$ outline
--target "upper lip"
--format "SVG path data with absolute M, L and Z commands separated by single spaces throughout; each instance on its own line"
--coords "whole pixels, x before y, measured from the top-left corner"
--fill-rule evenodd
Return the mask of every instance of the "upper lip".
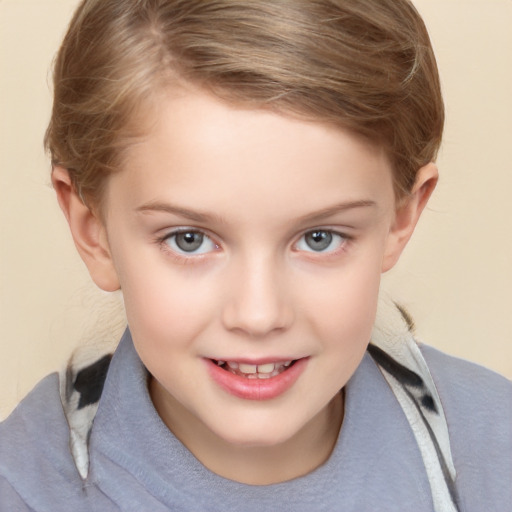
M 303 357 L 271 357 L 255 358 L 239 357 L 241 358 L 231 357 L 226 358 L 222 357 L 217 358 L 208 358 L 214 361 L 235 362 L 243 364 L 254 365 L 261 365 L 273 363 L 276 364 L 281 364 L 292 361 L 303 359 Z

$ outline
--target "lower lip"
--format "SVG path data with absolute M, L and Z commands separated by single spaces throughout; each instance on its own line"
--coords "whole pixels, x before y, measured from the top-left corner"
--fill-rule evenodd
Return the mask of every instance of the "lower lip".
M 211 360 L 207 359 L 208 369 L 211 377 L 219 386 L 232 395 L 247 400 L 269 400 L 277 397 L 283 394 L 294 385 L 306 367 L 308 358 L 304 358 L 298 360 L 291 366 L 277 376 L 266 379 L 250 379 L 236 375 L 227 370 L 223 369 Z

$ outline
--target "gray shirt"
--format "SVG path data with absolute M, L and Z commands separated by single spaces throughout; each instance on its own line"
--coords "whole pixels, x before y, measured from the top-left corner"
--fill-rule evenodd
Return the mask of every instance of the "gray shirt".
M 37 386 L 0 427 L 0 511 L 74 512 L 87 511 L 174 511 L 298 512 L 327 511 L 402 511 L 429 512 L 433 510 L 431 494 L 422 459 L 409 425 L 393 394 L 372 359 L 367 354 L 347 386 L 344 423 L 335 449 L 327 462 L 308 475 L 285 483 L 266 486 L 250 486 L 227 480 L 207 470 L 170 432 L 156 413 L 147 391 L 147 372 L 137 355 L 130 338 L 125 336 L 112 360 L 90 439 L 90 472 L 86 481 L 81 480 L 70 453 L 68 428 L 59 397 L 58 375 L 50 375 Z M 422 345 L 422 351 L 428 363 L 445 409 L 457 476 L 456 483 L 462 512 L 512 512 L 512 385 L 508 380 L 480 367 L 445 355 Z

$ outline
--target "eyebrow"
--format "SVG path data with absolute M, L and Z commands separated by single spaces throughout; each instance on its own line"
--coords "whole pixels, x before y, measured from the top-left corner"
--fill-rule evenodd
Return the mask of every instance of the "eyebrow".
M 136 211 L 144 213 L 149 212 L 162 212 L 178 216 L 197 222 L 208 222 L 214 220 L 221 222 L 223 221 L 220 216 L 216 214 L 196 211 L 197 210 L 192 210 L 172 204 L 155 201 L 147 203 L 137 208 Z
M 214 221 L 218 223 L 225 223 L 224 219 L 215 213 L 201 212 L 195 210 L 191 210 L 183 207 L 157 201 L 142 204 L 136 211 L 144 213 L 149 212 L 161 212 L 179 216 L 196 222 L 205 223 Z M 362 208 L 377 207 L 377 202 L 370 200 L 357 200 L 355 201 L 348 201 L 336 204 L 317 211 L 300 216 L 297 220 L 301 222 L 307 221 L 311 222 L 327 218 L 347 210 Z
M 332 216 L 347 210 L 362 208 L 367 208 L 376 207 L 377 203 L 372 200 L 357 200 L 351 201 L 342 202 L 332 206 L 330 206 L 315 212 L 301 216 L 298 220 L 301 221 L 316 221 L 324 219 Z

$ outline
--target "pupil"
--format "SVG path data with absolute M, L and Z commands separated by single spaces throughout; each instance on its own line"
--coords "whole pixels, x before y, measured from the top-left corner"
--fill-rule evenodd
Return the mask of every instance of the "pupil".
M 332 241 L 332 234 L 327 231 L 314 231 L 306 234 L 306 242 L 311 249 L 317 251 L 324 250 L 328 248 Z
M 182 250 L 188 252 L 192 252 L 198 249 L 202 245 L 203 241 L 203 237 L 202 233 L 188 232 L 176 234 L 176 245 Z

